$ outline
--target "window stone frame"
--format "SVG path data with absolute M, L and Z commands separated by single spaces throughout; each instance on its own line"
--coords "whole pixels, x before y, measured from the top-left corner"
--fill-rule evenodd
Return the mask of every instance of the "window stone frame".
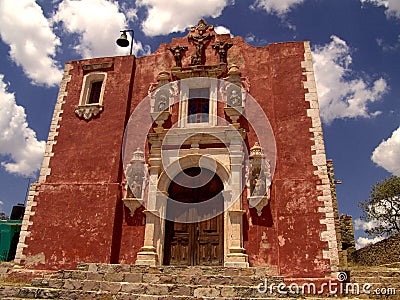
M 99 114 L 103 111 L 103 105 L 105 89 L 107 76 L 107 72 L 93 72 L 86 74 L 83 78 L 83 82 L 78 106 L 75 110 L 75 113 L 81 118 L 83 118 L 88 121 Z M 88 103 L 91 91 L 92 85 L 95 82 L 100 82 L 101 80 L 102 84 L 99 100 L 97 103 Z

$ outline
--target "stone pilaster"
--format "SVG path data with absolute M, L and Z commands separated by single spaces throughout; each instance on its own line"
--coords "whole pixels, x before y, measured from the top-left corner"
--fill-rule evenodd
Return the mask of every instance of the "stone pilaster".
M 160 216 L 158 216 L 159 210 L 157 206 L 158 196 L 158 179 L 161 168 L 161 142 L 164 135 L 155 133 L 157 134 L 149 134 L 149 139 L 151 146 L 149 160 L 149 174 L 150 172 L 148 197 L 146 205 L 147 209 L 145 212 L 146 217 L 146 221 L 144 241 L 144 245 L 141 250 L 137 255 L 136 264 L 139 265 L 148 265 L 153 266 L 161 264 L 157 253 L 157 244 L 156 246 L 157 238 L 156 233 L 160 231 Z
M 224 193 L 224 198 L 228 197 L 228 199 L 233 202 L 226 212 L 227 216 L 226 221 L 228 237 L 224 236 L 227 243 L 227 252 L 224 266 L 229 267 L 249 267 L 248 257 L 243 246 L 243 215 L 245 211 L 242 210 L 242 181 L 243 155 L 243 142 L 240 135 L 235 131 L 228 135 L 230 138 L 230 146 L 229 150 L 230 154 L 231 166 L 230 191 Z

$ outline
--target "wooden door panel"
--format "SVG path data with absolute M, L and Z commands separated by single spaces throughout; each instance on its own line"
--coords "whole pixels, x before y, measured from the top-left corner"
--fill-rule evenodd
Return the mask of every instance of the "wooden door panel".
M 223 261 L 223 213 L 215 218 L 201 222 L 192 224 L 184 223 L 174 223 L 167 220 L 166 244 L 164 264 L 177 265 L 221 265 Z
M 221 196 L 221 201 L 213 202 L 209 208 L 210 218 L 204 221 L 196 223 L 179 223 L 170 221 L 166 221 L 164 257 L 164 264 L 179 265 L 221 265 L 223 262 L 223 213 L 213 218 L 216 213 L 223 211 L 223 200 Z M 200 180 L 196 177 L 200 172 L 200 168 L 191 168 L 183 171 L 190 177 L 178 175 L 179 180 L 173 180 L 168 190 L 169 196 L 176 201 L 184 203 L 197 203 L 205 201 L 214 197 L 223 189 L 223 183 L 216 174 L 204 186 L 196 188 L 190 188 L 190 186 L 196 186 L 197 182 L 189 182 L 188 185 L 186 181 L 195 181 Z M 195 207 L 191 209 L 180 212 L 183 219 L 192 220 L 196 213 Z M 186 180 L 183 185 L 178 184 L 181 180 Z M 212 171 L 206 170 L 202 170 L 206 173 Z
M 203 265 L 221 265 L 223 260 L 223 213 L 213 218 L 199 223 L 198 224 L 198 244 L 197 246 L 199 255 L 198 256 L 198 264 Z
M 189 242 L 186 240 L 180 239 L 176 239 L 172 241 L 170 246 L 171 250 L 171 256 L 169 262 L 172 265 L 190 265 L 190 255 Z

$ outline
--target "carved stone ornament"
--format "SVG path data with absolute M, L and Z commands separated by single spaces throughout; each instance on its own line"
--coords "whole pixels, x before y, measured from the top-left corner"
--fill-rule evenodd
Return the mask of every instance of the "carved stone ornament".
M 134 198 L 123 198 L 122 200 L 125 206 L 129 209 L 130 213 L 130 216 L 133 217 L 135 213 L 136 209 L 137 209 L 142 205 L 140 201 L 138 199 Z
M 175 61 L 176 67 L 182 67 L 182 61 L 183 53 L 188 50 L 188 47 L 186 46 L 182 46 L 176 45 L 175 47 L 171 47 L 167 49 L 170 50 L 174 57 Z
M 170 98 L 173 92 L 173 91 L 170 85 L 162 86 L 156 92 L 151 95 L 152 99 L 154 99 L 154 104 L 151 111 L 151 115 L 153 120 L 158 126 L 154 128 L 155 132 L 161 132 L 164 130 L 163 125 L 165 121 L 171 116 L 170 109 Z
M 85 105 L 79 106 L 75 109 L 75 113 L 81 118 L 83 118 L 87 121 L 96 116 L 103 110 L 103 106 L 99 104 L 94 104 L 96 105 L 90 104 L 92 105 Z
M 250 150 L 250 154 L 249 158 L 250 162 L 249 177 L 248 175 L 249 185 L 249 195 L 248 199 L 250 207 L 256 207 L 258 216 L 261 216 L 263 208 L 268 205 L 270 197 L 271 176 L 270 171 L 270 166 L 269 162 L 265 157 L 262 147 L 256 141 L 254 145 Z
M 153 111 L 155 112 L 159 112 L 164 111 L 168 109 L 169 109 L 170 102 L 169 104 L 170 93 L 168 89 L 166 89 L 162 88 L 156 92 L 154 106 Z
M 212 47 L 216 50 L 218 54 L 220 59 L 220 63 L 227 63 L 227 55 L 228 49 L 232 47 L 233 45 L 233 43 L 221 41 L 219 41 L 212 45 Z
M 128 184 L 127 193 L 127 198 L 131 198 L 142 199 L 143 187 L 145 180 L 145 166 L 144 153 L 138 148 L 133 154 L 132 158 L 127 166 L 125 171 L 126 179 Z
M 200 65 L 204 65 L 206 60 L 205 55 L 205 49 L 210 41 L 209 40 L 215 35 L 212 33 L 204 33 L 209 29 L 213 30 L 213 26 L 207 24 L 205 20 L 201 19 L 196 27 L 192 27 L 191 32 L 197 32 L 197 34 L 190 34 L 188 37 L 188 41 L 193 43 L 196 47 L 195 53 L 191 57 L 191 64 L 189 64 L 193 66 Z
M 248 199 L 250 208 L 256 208 L 257 212 L 257 215 L 260 216 L 262 215 L 262 211 L 264 207 L 268 205 L 269 201 L 269 197 L 265 196 L 261 197 L 257 196 L 250 196 Z
M 228 71 L 228 76 L 227 80 L 232 83 L 240 87 L 242 87 L 241 73 L 238 66 L 234 64 L 233 64 L 229 66 Z
M 232 123 L 233 126 L 238 129 L 240 127 L 240 123 L 238 121 L 243 112 L 243 107 L 234 107 L 226 106 L 228 107 L 224 107 L 224 111 L 227 116 L 231 119 Z
M 213 25 L 207 25 L 206 21 L 204 19 L 200 19 L 202 20 L 199 20 L 198 25 L 196 26 L 191 27 L 191 32 L 193 32 L 197 30 L 200 33 L 202 33 L 207 30 L 212 30 L 214 28 Z
M 242 99 L 242 93 L 241 88 L 235 85 L 232 85 L 228 87 L 227 92 L 227 105 L 233 107 L 241 107 L 243 106 Z
M 169 72 L 165 71 L 161 71 L 157 76 L 157 88 L 158 88 L 169 83 L 170 82 L 169 77 Z

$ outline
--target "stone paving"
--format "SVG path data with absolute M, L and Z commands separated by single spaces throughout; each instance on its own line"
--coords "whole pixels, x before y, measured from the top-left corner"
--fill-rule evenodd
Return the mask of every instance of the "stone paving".
M 290 282 L 279 276 L 266 276 L 264 268 L 257 267 L 249 268 L 197 267 L 174 267 L 170 266 L 154 267 L 126 265 L 96 264 L 79 264 L 76 270 L 63 270 L 55 272 L 37 272 L 29 282 L 13 280 L 11 275 L 0 283 L 0 299 L 99 299 L 103 300 L 114 299 L 205 299 L 274 299 L 281 298 L 298 299 L 305 298 L 303 294 L 278 293 L 276 289 L 261 294 L 259 285 L 267 279 L 268 287 Z M 400 269 L 396 268 L 386 269 L 355 269 L 349 272 L 351 276 L 349 282 L 358 284 L 362 287 L 363 283 L 371 285 L 370 290 L 374 292 L 376 288 L 385 289 L 385 295 L 359 294 L 351 293 L 344 295 L 339 299 L 400 299 Z M 324 296 L 307 295 L 307 299 L 321 299 L 334 298 L 338 299 L 338 295 Z M 389 291 L 392 294 L 395 288 L 399 295 L 388 295 Z

